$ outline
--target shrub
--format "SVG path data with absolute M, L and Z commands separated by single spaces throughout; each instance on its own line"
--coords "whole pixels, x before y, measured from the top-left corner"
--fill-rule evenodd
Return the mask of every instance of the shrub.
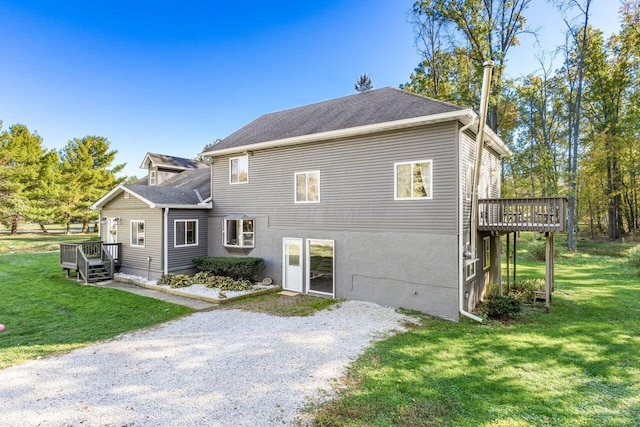
M 528 245 L 528 249 L 533 258 L 538 261 L 545 260 L 546 252 L 546 242 L 543 240 L 534 240 Z
M 170 285 L 175 275 L 171 273 L 166 273 L 168 274 L 163 274 L 157 281 L 157 285 Z
M 491 318 L 495 319 L 514 318 L 522 309 L 521 303 L 517 298 L 510 296 L 489 295 L 486 298 L 487 315 Z
M 639 269 L 640 269 L 640 244 L 635 246 L 629 250 L 629 263 L 633 266 Z
M 513 285 L 509 291 L 509 296 L 516 298 L 522 303 L 530 303 L 532 300 L 536 291 L 543 290 L 545 286 L 543 279 L 525 279 L 517 282 Z
M 209 273 L 205 271 L 203 271 L 196 273 L 192 278 L 192 283 L 201 284 L 207 284 L 210 277 Z
M 256 280 L 258 276 L 265 266 L 262 258 L 244 257 L 200 257 L 193 260 L 194 265 L 200 270 L 206 271 L 215 276 L 226 276 L 236 280 L 241 279 Z
M 221 276 L 209 276 L 207 280 L 206 286 L 210 288 L 216 288 L 221 290 L 232 291 L 241 291 L 250 289 L 254 285 L 250 281 L 242 279 L 238 280 L 235 280 L 229 277 Z
M 187 287 L 192 285 L 192 283 L 188 275 L 175 275 L 172 279 L 170 285 L 171 288 L 178 288 Z

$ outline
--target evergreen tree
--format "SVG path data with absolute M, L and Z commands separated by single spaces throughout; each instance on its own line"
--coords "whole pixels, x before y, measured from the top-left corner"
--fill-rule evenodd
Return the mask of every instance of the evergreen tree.
M 373 87 L 370 77 L 365 73 L 364 73 L 359 76 L 354 86 L 355 90 L 361 93 L 371 90 Z

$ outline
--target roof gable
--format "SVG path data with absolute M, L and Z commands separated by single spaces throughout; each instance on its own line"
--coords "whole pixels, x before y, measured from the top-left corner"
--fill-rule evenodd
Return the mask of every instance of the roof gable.
M 210 152 L 241 146 L 333 131 L 396 121 L 464 110 L 462 107 L 411 93 L 400 89 L 387 87 L 273 113 L 265 114 L 222 140 L 212 148 Z
M 149 162 L 153 167 L 176 170 L 186 170 L 208 168 L 207 164 L 196 160 L 173 156 L 149 152 L 145 156 L 140 167 L 147 170 Z

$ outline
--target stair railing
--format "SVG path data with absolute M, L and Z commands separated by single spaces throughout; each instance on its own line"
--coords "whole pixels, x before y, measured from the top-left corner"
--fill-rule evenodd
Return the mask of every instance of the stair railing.
M 88 279 L 89 261 L 86 255 L 83 250 L 83 245 L 79 244 L 76 248 L 77 270 L 80 275 L 83 279 L 85 283 L 88 283 Z
M 114 259 L 112 255 L 108 249 L 106 247 L 102 246 L 101 253 L 101 259 L 104 263 L 105 266 L 108 270 L 109 276 L 112 280 L 113 279 L 114 271 Z

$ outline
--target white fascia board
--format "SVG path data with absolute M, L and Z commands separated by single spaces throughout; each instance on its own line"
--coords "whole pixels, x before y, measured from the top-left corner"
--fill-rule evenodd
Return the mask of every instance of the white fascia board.
M 471 120 L 475 113 L 470 109 L 464 109 L 443 113 L 368 125 L 311 134 L 276 140 L 262 142 L 246 145 L 217 150 L 213 150 L 201 153 L 202 156 L 212 157 L 263 149 L 307 143 L 368 134 L 391 130 L 415 127 L 430 124 L 454 120 L 461 120 L 459 121 Z
M 120 184 L 92 205 L 90 207 L 91 210 L 96 210 L 101 209 L 104 205 L 115 197 L 121 192 L 127 192 L 148 205 L 154 208 L 153 203 L 134 192 L 127 188 L 122 184 Z
M 199 204 L 195 205 L 185 204 L 153 204 L 149 207 L 155 208 L 159 208 L 180 209 L 211 209 L 212 207 L 211 203 L 208 203 L 204 204 Z
M 496 133 L 492 129 L 485 125 L 485 142 L 489 141 L 489 145 L 494 146 L 494 149 L 501 155 L 505 157 L 512 157 L 513 153 Z M 476 120 L 478 116 L 475 112 L 471 111 L 472 114 L 469 117 L 460 119 L 463 124 L 466 125 Z M 477 133 L 477 124 L 474 129 Z

